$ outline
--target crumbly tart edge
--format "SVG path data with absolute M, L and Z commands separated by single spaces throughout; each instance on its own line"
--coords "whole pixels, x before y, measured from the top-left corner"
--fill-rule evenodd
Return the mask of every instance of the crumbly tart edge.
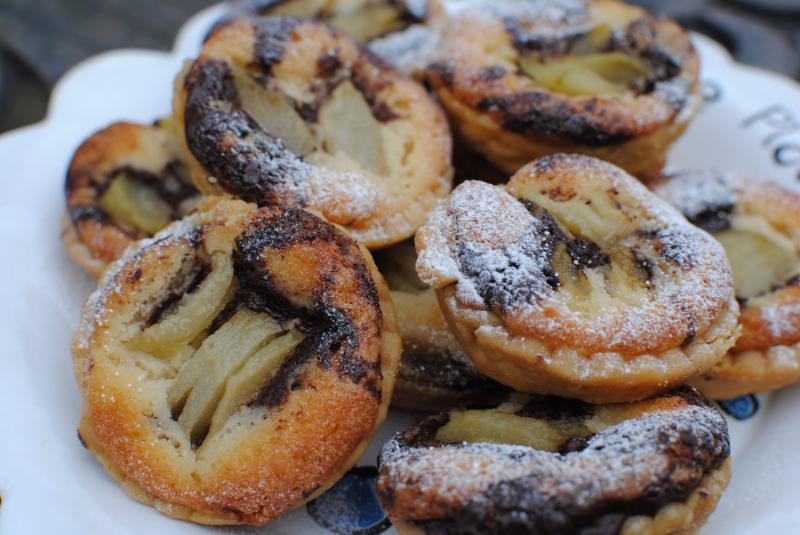
M 395 386 L 399 361 L 402 352 L 400 335 L 397 330 L 396 317 L 388 288 L 371 255 L 365 246 L 357 244 L 368 265 L 378 290 L 382 320 L 381 357 L 381 371 L 383 379 L 381 401 L 373 428 L 337 471 L 321 484 L 315 492 L 306 497 L 302 503 L 298 503 L 296 507 L 313 500 L 323 494 L 348 472 L 364 453 L 384 421 L 389 409 Z M 78 429 L 78 439 L 96 458 L 111 477 L 118 482 L 129 496 L 140 502 L 153 507 L 164 515 L 177 519 L 210 526 L 219 526 L 240 524 L 234 518 L 225 519 L 168 502 L 154 496 L 128 478 L 111 462 L 94 436 L 91 421 L 84 401 Z M 114 265 L 121 267 L 130 252 L 137 248 L 134 243 Z M 340 232 L 349 235 L 343 227 L 334 225 Z M 322 218 L 320 214 L 313 212 L 318 217 Z
M 74 227 L 69 221 L 69 217 L 65 214 L 62 218 L 61 222 L 62 232 L 62 239 L 64 248 L 71 259 L 75 262 L 90 275 L 95 278 L 99 278 L 109 265 L 102 260 L 94 257 L 87 246 L 78 237 Z
M 652 183 L 660 177 L 668 153 L 675 142 L 681 138 L 701 108 L 702 100 L 698 88 L 690 94 L 685 107 L 670 123 L 664 123 L 654 131 L 634 137 L 623 142 L 598 146 L 589 146 L 568 140 L 548 139 L 546 135 L 536 139 L 510 131 L 495 121 L 486 113 L 477 111 L 464 104 L 448 88 L 436 89 L 436 96 L 448 113 L 456 118 L 453 125 L 454 135 L 459 135 L 491 163 L 511 176 L 530 161 L 556 153 L 578 153 L 606 160 L 634 175 L 646 184 Z M 479 148 L 485 145 L 490 149 Z
M 524 392 L 572 397 L 593 403 L 610 403 L 635 401 L 670 389 L 706 372 L 721 360 L 734 344 L 740 333 L 738 322 L 738 304 L 733 297 L 711 326 L 686 346 L 673 348 L 657 354 L 641 354 L 627 359 L 619 353 L 607 352 L 582 355 L 572 348 L 549 348 L 530 337 L 511 335 L 497 316 L 487 311 L 474 311 L 458 305 L 454 285 L 436 290 L 446 321 L 469 357 L 480 371 L 501 383 Z M 634 379 L 630 373 L 631 363 L 640 362 L 636 374 L 652 374 L 664 369 L 664 361 L 667 357 L 671 362 L 669 368 L 674 369 L 679 361 L 683 371 L 662 377 L 659 381 Z M 563 359 L 569 359 L 574 363 L 591 360 L 602 361 L 595 365 L 592 374 L 563 368 Z M 609 368 L 628 369 L 625 373 L 608 374 Z M 650 365 L 642 364 L 645 360 L 652 361 Z
M 800 341 L 792 345 L 776 345 L 764 350 L 751 350 L 739 352 L 730 352 L 708 372 L 693 380 L 690 384 L 713 399 L 731 399 L 744 395 L 780 389 L 800 381 Z

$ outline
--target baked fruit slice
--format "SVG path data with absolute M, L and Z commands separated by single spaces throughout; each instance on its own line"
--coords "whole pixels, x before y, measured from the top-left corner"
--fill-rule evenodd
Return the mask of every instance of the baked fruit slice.
M 636 400 L 673 388 L 711 369 L 733 345 L 738 335 L 738 312 L 730 269 L 723 249 L 710 235 L 688 223 L 678 212 L 622 170 L 606 162 L 579 155 L 556 155 L 535 161 L 518 172 L 504 189 L 481 182 L 464 182 L 432 214 L 416 236 L 417 270 L 422 280 L 435 288 L 446 319 L 465 351 L 481 372 L 516 390 L 578 398 L 597 403 Z
M 458 134 L 490 161 L 511 175 L 533 159 L 555 153 L 575 152 L 608 160 L 641 179 L 654 179 L 663 167 L 669 147 L 684 131 L 702 103 L 698 82 L 699 60 L 687 32 L 675 22 L 653 16 L 642 9 L 613 0 L 564 2 L 556 0 L 500 0 L 493 2 L 455 4 L 442 28 L 438 57 L 429 67 L 427 78 L 450 117 Z
M 367 251 L 335 226 L 302 209 L 278 207 L 259 208 L 241 201 L 211 199 L 199 211 L 134 247 L 108 271 L 87 304 L 72 345 L 75 373 L 85 403 L 78 436 L 131 495 L 170 516 L 205 524 L 263 524 L 320 495 L 358 460 L 387 413 L 401 350 L 389 294 Z
M 776 184 L 714 171 L 686 171 L 674 175 L 656 190 L 659 195 L 676 206 L 690 221 L 712 234 L 722 244 L 730 260 L 737 299 L 741 308 L 740 322 L 742 332 L 734 347 L 716 366 L 694 381 L 695 385 L 706 394 L 718 399 L 727 399 L 750 393 L 772 390 L 800 381 L 800 234 L 800 195 Z
M 716 406 L 691 389 L 686 387 L 651 399 L 634 403 L 599 406 L 553 397 L 515 395 L 497 408 L 482 410 L 452 410 L 423 420 L 384 445 L 379 460 L 378 497 L 400 535 L 433 535 L 533 533 L 544 535 L 560 535 L 565 533 L 674 535 L 696 533 L 715 507 L 730 478 L 730 445 L 726 421 Z
M 380 60 L 343 32 L 325 24 L 306 19 L 275 17 L 229 21 L 216 27 L 203 46 L 200 56 L 177 79 L 173 108 L 195 185 L 206 194 L 227 193 L 260 205 L 275 203 L 314 209 L 330 221 L 345 226 L 357 240 L 371 248 L 384 247 L 411 237 L 422 223 L 426 213 L 452 188 L 451 142 L 447 120 L 423 87 Z
M 190 212 L 199 203 L 199 194 L 190 181 L 178 139 L 169 120 L 161 120 L 152 125 L 123 122 L 115 123 L 93 134 L 82 143 L 73 155 L 67 174 L 65 188 L 67 210 L 63 238 L 66 250 L 77 263 L 93 276 L 99 276 L 108 264 L 117 259 L 132 241 L 153 235 L 173 221 Z

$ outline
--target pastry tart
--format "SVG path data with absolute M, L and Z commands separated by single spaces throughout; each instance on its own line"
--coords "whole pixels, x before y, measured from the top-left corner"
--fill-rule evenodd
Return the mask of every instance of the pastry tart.
M 606 162 L 579 155 L 555 155 L 535 161 L 518 172 L 504 188 L 470 180 L 457 187 L 448 199 L 433 211 L 416 236 L 417 270 L 423 282 L 435 287 L 445 318 L 468 355 L 481 372 L 518 391 L 574 397 L 598 403 L 636 400 L 670 389 L 712 368 L 736 341 L 738 312 L 729 265 L 721 246 L 710 235 L 688 223 L 679 213 L 622 170 Z
M 540 535 L 582 534 L 603 535 L 671 535 L 695 533 L 715 507 L 730 478 L 730 446 L 726 421 L 718 409 L 694 391 L 686 387 L 644 402 L 599 406 L 563 398 L 515 395 L 498 407 L 487 410 L 453 410 L 425 419 L 386 444 L 381 452 L 377 486 L 380 502 L 401 535 L 424 534 L 433 535 L 534 533 Z
M 228 193 L 261 205 L 275 203 L 311 208 L 322 213 L 328 220 L 346 227 L 358 241 L 371 248 L 387 246 L 412 236 L 431 208 L 450 191 L 452 177 L 450 130 L 442 112 L 420 85 L 397 72 L 340 31 L 322 23 L 303 19 L 275 17 L 251 20 L 236 20 L 218 26 L 206 41 L 200 56 L 177 81 L 173 115 L 184 137 L 192 178 L 203 193 Z
M 690 221 L 712 234 L 723 245 L 730 261 L 737 298 L 741 309 L 740 322 L 742 333 L 732 350 L 715 367 L 694 381 L 695 385 L 710 396 L 720 399 L 775 389 L 800 381 L 800 195 L 776 184 L 710 171 L 688 171 L 677 174 L 657 189 L 657 193 L 675 205 Z
M 128 493 L 169 516 L 205 524 L 263 524 L 320 495 L 357 461 L 386 415 L 401 350 L 389 293 L 368 252 L 336 227 L 303 209 L 255 206 L 241 201 L 209 199 L 201 210 L 135 246 L 106 271 L 98 290 L 88 300 L 72 346 L 75 374 L 85 403 L 78 437 Z
M 88 272 L 98 277 L 107 264 L 118 258 L 132 241 L 152 235 L 174 220 L 188 213 L 199 201 L 198 193 L 189 180 L 179 144 L 168 121 L 159 121 L 151 126 L 126 122 L 115 123 L 95 133 L 83 142 L 74 154 L 67 173 L 65 188 L 67 211 L 64 227 L 63 240 L 68 254 Z
M 314 18 L 325 22 L 348 33 L 362 43 L 379 37 L 402 30 L 413 24 L 423 22 L 428 14 L 428 0 L 408 0 L 246 0 L 236 3 L 229 18 L 246 16 L 265 17 L 284 16 Z
M 555 0 L 499 0 L 491 2 L 466 2 L 470 7 L 453 14 L 443 29 L 438 60 L 428 68 L 428 79 L 459 133 L 483 155 L 510 174 L 537 157 L 560 152 L 576 152 L 608 160 L 640 178 L 655 177 L 662 168 L 670 145 L 681 135 L 701 104 L 698 82 L 698 57 L 687 33 L 675 22 L 654 17 L 640 8 L 609 0 L 563 2 Z
M 500 399 L 505 390 L 494 381 L 479 373 L 449 330 L 441 313 L 435 292 L 420 281 L 415 270 L 416 254 L 412 243 L 403 242 L 376 254 L 375 260 L 389 287 L 397 316 L 399 332 L 403 343 L 403 350 L 392 405 L 397 408 L 425 412 L 434 412 L 448 409 L 455 406 L 484 406 Z

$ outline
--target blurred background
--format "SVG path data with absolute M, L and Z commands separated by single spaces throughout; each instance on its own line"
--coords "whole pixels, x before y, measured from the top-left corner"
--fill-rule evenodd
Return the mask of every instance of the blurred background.
M 179 26 L 194 13 L 217 2 L 206 0 L 0 0 L 0 133 L 17 127 L 36 122 L 44 117 L 50 91 L 60 76 L 77 62 L 105 50 L 127 47 L 169 50 Z M 630 2 L 642 5 L 655 12 L 675 18 L 690 28 L 708 35 L 723 44 L 739 61 L 775 71 L 800 79 L 800 0 L 637 0 Z

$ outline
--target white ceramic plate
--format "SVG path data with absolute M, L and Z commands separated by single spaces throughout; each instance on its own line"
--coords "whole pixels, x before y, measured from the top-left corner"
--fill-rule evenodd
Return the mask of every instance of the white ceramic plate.
M 103 54 L 74 67 L 55 88 L 46 121 L 0 137 L 0 160 L 4 174 L 0 202 L 0 346 L 2 350 L 0 377 L 0 524 L 1 534 L 58 534 L 203 533 L 211 529 L 169 519 L 129 498 L 78 443 L 75 431 L 81 404 L 73 376 L 68 344 L 83 302 L 95 284 L 63 253 L 58 222 L 63 210 L 63 177 L 71 154 L 85 136 L 113 121 L 123 119 L 150 121 L 169 112 L 172 79 L 184 60 L 195 54 L 206 30 L 221 10 L 214 7 L 197 15 L 181 30 L 173 53 L 126 49 Z M 695 36 L 703 61 L 706 107 L 671 154 L 670 167 L 724 166 L 796 187 L 800 182 L 800 86 L 788 79 L 733 63 L 725 51 L 707 38 Z M 792 388 L 771 396 L 759 396 L 760 412 L 751 396 L 728 406 L 731 417 L 735 477 L 703 533 L 800 534 L 800 465 L 795 457 L 800 440 L 800 388 Z M 368 468 L 350 474 L 311 508 L 303 507 L 262 530 L 230 528 L 212 530 L 223 533 L 323 533 L 361 534 L 393 533 L 386 525 L 372 493 Z M 374 466 L 378 448 L 387 437 L 413 420 L 412 415 L 393 413 L 360 465 Z

